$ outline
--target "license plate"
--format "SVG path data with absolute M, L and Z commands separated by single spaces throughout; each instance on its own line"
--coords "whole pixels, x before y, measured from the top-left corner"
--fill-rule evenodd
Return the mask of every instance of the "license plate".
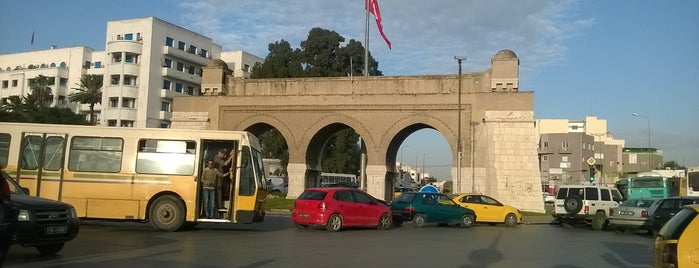
M 310 214 L 299 214 L 297 215 L 301 218 L 309 218 L 310 216 Z
M 634 215 L 635 214 L 631 211 L 621 211 L 620 210 L 619 215 L 623 215 L 628 216 Z
M 66 234 L 68 231 L 68 227 L 66 226 L 52 226 L 46 228 L 46 234 L 49 235 L 62 234 Z

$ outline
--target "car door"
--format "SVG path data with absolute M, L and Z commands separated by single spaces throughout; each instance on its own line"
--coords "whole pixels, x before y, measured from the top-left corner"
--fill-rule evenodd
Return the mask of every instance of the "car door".
M 481 202 L 481 195 L 466 195 L 459 199 L 463 206 L 468 208 L 474 211 L 477 217 L 477 221 L 489 221 L 489 213 L 487 209 Z
M 338 190 L 333 194 L 333 199 L 336 204 L 336 211 L 339 212 L 343 219 L 343 225 L 348 226 L 352 226 L 359 225 L 359 222 L 361 222 L 361 212 L 358 203 L 354 202 L 354 197 L 352 191 L 346 190 Z
M 483 208 L 484 213 L 484 217 L 487 217 L 482 221 L 493 222 L 503 222 L 507 212 L 502 204 L 498 201 L 491 197 L 482 195 L 480 196 L 481 204 L 480 204 Z
M 357 224 L 364 226 L 370 225 L 374 225 L 378 224 L 379 219 L 383 210 L 381 208 L 382 204 L 375 202 L 374 199 L 367 194 L 361 191 L 352 191 L 353 197 L 355 202 L 357 206 Z
M 662 200 L 653 214 L 653 228 L 659 229 L 673 216 L 680 210 L 681 204 L 680 199 L 668 199 Z

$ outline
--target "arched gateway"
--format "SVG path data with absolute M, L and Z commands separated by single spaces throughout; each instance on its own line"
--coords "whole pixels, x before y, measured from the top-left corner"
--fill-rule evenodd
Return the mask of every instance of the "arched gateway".
M 206 128 L 226 130 L 246 130 L 258 135 L 272 128 L 277 129 L 286 140 L 289 151 L 289 196 L 296 197 L 307 187 L 314 186 L 320 170 L 320 151 L 325 141 L 340 129 L 352 128 L 361 136 L 366 148 L 367 157 L 366 176 L 368 193 L 385 200 L 392 199 L 393 181 L 397 173 L 396 158 L 400 145 L 412 133 L 423 128 L 432 128 L 441 133 L 450 145 L 453 160 L 452 175 L 455 192 L 478 192 L 486 194 L 526 211 L 544 211 L 537 155 L 537 145 L 533 107 L 533 92 L 519 92 L 518 77 L 519 60 L 512 50 L 501 50 L 492 59 L 492 68 L 482 72 L 462 74 L 460 84 L 458 75 L 262 79 L 249 79 L 233 78 L 224 62 L 216 60 L 203 69 L 202 96 L 175 97 L 173 108 L 173 128 Z M 458 150 L 459 132 L 462 150 Z

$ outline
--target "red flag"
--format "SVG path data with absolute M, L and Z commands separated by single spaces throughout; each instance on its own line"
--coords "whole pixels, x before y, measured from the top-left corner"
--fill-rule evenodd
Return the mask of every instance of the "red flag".
M 33 45 L 34 41 L 34 37 L 35 35 L 34 30 L 31 37 L 31 45 Z
M 368 12 L 374 15 L 377 25 L 379 31 L 382 37 L 385 41 L 390 50 L 391 48 L 391 43 L 386 36 L 383 31 L 381 14 L 379 9 L 378 0 L 366 0 L 365 4 L 365 8 L 369 11 Z

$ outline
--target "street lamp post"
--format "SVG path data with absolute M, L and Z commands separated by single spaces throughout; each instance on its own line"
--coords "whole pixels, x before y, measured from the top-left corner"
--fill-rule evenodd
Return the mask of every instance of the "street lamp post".
M 468 58 L 464 56 L 454 56 L 454 58 L 458 63 L 458 95 L 457 118 L 458 122 L 457 141 L 457 170 L 456 187 L 456 191 L 461 192 L 461 170 L 463 154 L 462 150 L 461 133 L 462 127 L 461 112 L 461 108 L 462 74 L 462 62 Z
M 653 161 L 651 153 L 651 137 L 650 124 L 649 117 L 638 113 L 632 113 L 633 116 L 637 116 L 645 118 L 647 122 L 648 138 L 648 146 L 647 150 L 648 162 L 648 167 L 649 171 L 652 171 L 652 163 Z

